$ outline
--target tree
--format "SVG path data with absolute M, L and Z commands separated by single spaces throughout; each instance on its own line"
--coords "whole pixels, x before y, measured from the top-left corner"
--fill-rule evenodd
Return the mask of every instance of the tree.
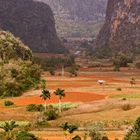
M 133 63 L 133 57 L 132 56 L 128 56 L 122 53 L 118 53 L 118 54 L 114 56 L 113 61 L 113 65 L 117 67 L 128 67 L 128 63 Z
M 65 139 L 67 139 L 67 130 L 69 126 L 67 121 L 66 123 L 61 124 L 60 127 L 61 128 L 63 129 Z
M 68 71 L 71 75 L 69 76 L 75 76 L 76 78 L 78 69 L 76 66 L 71 66 L 73 67 L 70 67 Z
M 51 98 L 51 93 L 47 90 L 43 89 L 42 92 L 43 93 L 39 96 L 45 101 L 45 113 L 46 111 L 46 100 Z
M 64 96 L 65 98 L 65 90 L 63 90 L 59 88 L 54 92 L 57 97 L 58 95 L 59 101 L 59 112 L 60 114 L 62 110 L 61 109 L 61 100 Z
M 8 122 L 4 122 L 6 123 L 2 126 L 0 126 L 1 130 L 2 128 L 7 134 L 8 132 L 8 139 L 11 139 L 11 131 L 16 128 L 18 127 L 18 126 L 15 121 L 12 121 Z

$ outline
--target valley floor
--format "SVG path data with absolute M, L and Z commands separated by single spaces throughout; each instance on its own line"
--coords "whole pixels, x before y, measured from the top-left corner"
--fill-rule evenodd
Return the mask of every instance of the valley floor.
M 127 130 L 124 125 L 125 121 L 133 122 L 136 118 L 140 116 L 140 70 L 135 70 L 124 69 L 120 72 L 105 71 L 107 70 L 101 71 L 93 69 L 89 69 L 87 70 L 80 70 L 78 77 L 69 77 L 67 74 L 65 77 L 57 76 L 49 76 L 46 72 L 41 76 L 47 81 L 46 85 L 49 90 L 53 92 L 55 89 L 60 88 L 65 89 L 66 97 L 62 99 L 62 102 L 68 102 L 77 104 L 77 106 L 61 113 L 61 117 L 54 121 L 49 122 L 49 128 L 58 128 L 59 125 L 67 121 L 73 123 L 79 124 L 81 128 L 85 128 L 91 124 L 98 122 L 103 122 L 108 124 L 107 128 L 110 130 L 116 128 L 120 131 L 106 131 L 109 136 L 110 140 L 114 140 L 116 138 L 122 139 Z M 2 121 L 14 119 L 20 121 L 28 121 L 33 122 L 37 117 L 39 113 L 29 112 L 26 111 L 26 105 L 31 104 L 42 104 L 45 102 L 40 99 L 41 90 L 31 90 L 25 93 L 24 93 L 22 97 L 12 98 L 5 100 L 10 100 L 14 102 L 16 106 L 10 107 L 4 107 L 3 102 L 5 99 L 0 99 L 0 120 Z M 34 133 L 49 140 L 59 140 L 63 139 L 63 132 L 60 131 L 56 132 L 44 131 L 42 128 L 42 131 L 35 131 Z M 51 100 L 48 100 L 47 104 L 57 103 L 58 99 L 53 95 Z M 132 106 L 132 108 L 126 111 L 122 109 L 122 106 L 128 104 Z M 130 81 L 133 76 L 136 80 L 136 84 L 131 87 Z M 101 80 L 107 81 L 105 85 L 99 85 L 96 81 Z M 76 133 L 81 133 L 80 131 Z

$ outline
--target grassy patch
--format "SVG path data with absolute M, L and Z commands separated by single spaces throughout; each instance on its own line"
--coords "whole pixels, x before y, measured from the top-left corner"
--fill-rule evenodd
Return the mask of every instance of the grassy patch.
M 67 102 L 69 103 L 62 103 L 61 106 L 62 109 L 65 110 L 72 108 L 74 108 L 78 106 L 80 104 L 73 103 Z M 58 108 L 59 108 L 59 104 L 51 104 L 53 107 Z
M 133 99 L 137 99 L 138 98 L 139 99 L 140 98 L 140 94 L 135 94 L 131 93 L 133 94 L 122 94 L 112 95 L 109 97 L 114 98 L 120 98 Z

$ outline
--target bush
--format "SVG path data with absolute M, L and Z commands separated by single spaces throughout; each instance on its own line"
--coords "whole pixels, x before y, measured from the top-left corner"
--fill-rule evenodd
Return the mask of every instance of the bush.
M 78 136 L 73 137 L 72 140 L 81 140 L 81 137 L 77 135 Z
M 50 69 L 49 67 L 49 71 L 50 75 L 54 76 L 55 74 L 55 69 L 51 67 Z
M 117 88 L 117 91 L 122 91 L 122 89 L 121 88 Z
M 122 98 L 123 101 L 126 101 L 128 99 L 126 98 Z
M 27 106 L 26 109 L 28 111 L 32 112 L 36 111 L 41 112 L 44 110 L 44 106 L 43 105 L 39 105 L 31 104 Z
M 89 135 L 91 138 L 91 140 L 101 140 L 102 138 L 102 136 L 99 132 L 95 130 L 91 130 L 89 134 Z
M 139 140 L 140 138 L 140 116 L 136 121 L 132 129 L 130 130 L 129 131 L 125 137 L 124 140 Z
M 120 71 L 120 66 L 116 65 L 115 67 L 114 65 L 113 71 L 117 71 L 116 72 Z
M 132 109 L 133 107 L 129 104 L 126 104 L 122 105 L 121 109 L 122 107 L 122 110 L 127 111 Z
M 107 136 L 103 136 L 102 139 L 103 140 L 109 140 Z
M 11 101 L 4 101 L 4 106 L 11 106 L 15 104 Z
M 108 137 L 96 130 L 90 130 L 89 136 L 91 137 L 91 140 L 109 140 Z
M 26 131 L 22 131 L 18 133 L 16 137 L 16 140 L 38 140 L 38 138 L 33 134 Z
M 58 114 L 57 110 L 53 109 L 50 110 L 44 113 L 44 117 L 45 117 L 47 121 L 48 119 L 48 121 L 57 119 L 59 115 Z
M 75 78 L 78 74 L 77 75 L 78 68 L 79 67 L 73 66 L 69 68 L 68 71 L 71 75 L 71 76 L 75 76 Z
M 125 55 L 126 54 L 119 53 L 121 54 L 116 55 L 113 59 L 113 65 L 119 67 L 128 67 L 128 63 L 133 63 L 133 58 Z

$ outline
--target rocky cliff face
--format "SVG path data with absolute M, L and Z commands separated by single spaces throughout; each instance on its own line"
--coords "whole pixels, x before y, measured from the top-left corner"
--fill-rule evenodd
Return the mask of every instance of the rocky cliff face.
M 108 3 L 106 15 L 106 19 L 105 23 L 100 32 L 97 38 L 96 45 L 98 47 L 102 47 L 109 46 L 114 50 L 117 52 L 125 52 L 123 53 L 133 52 L 138 53 L 136 52 L 140 51 L 140 0 L 108 0 Z
M 16 36 L 21 38 L 22 41 L 30 47 L 33 51 L 34 52 L 52 52 L 61 53 L 65 51 L 65 50 L 61 44 L 56 34 L 55 26 L 55 22 L 52 11 L 48 5 L 43 3 L 37 2 L 30 0 L 0 0 L 0 26 L 3 30 L 7 30 L 11 32 Z
M 46 3 L 51 7 L 55 17 L 56 23 L 56 28 L 57 32 L 60 37 L 89 37 L 95 37 L 98 33 L 104 22 L 105 16 L 106 7 L 107 3 L 107 0 L 34 0 L 36 1 L 40 1 Z
M 105 12 L 107 0 L 35 0 L 37 1 L 41 1 L 46 3 L 49 4 L 53 11 L 56 17 L 63 19 L 70 20 L 82 20 L 86 21 L 95 20 L 95 21 L 99 20 L 103 20 L 105 16 Z

